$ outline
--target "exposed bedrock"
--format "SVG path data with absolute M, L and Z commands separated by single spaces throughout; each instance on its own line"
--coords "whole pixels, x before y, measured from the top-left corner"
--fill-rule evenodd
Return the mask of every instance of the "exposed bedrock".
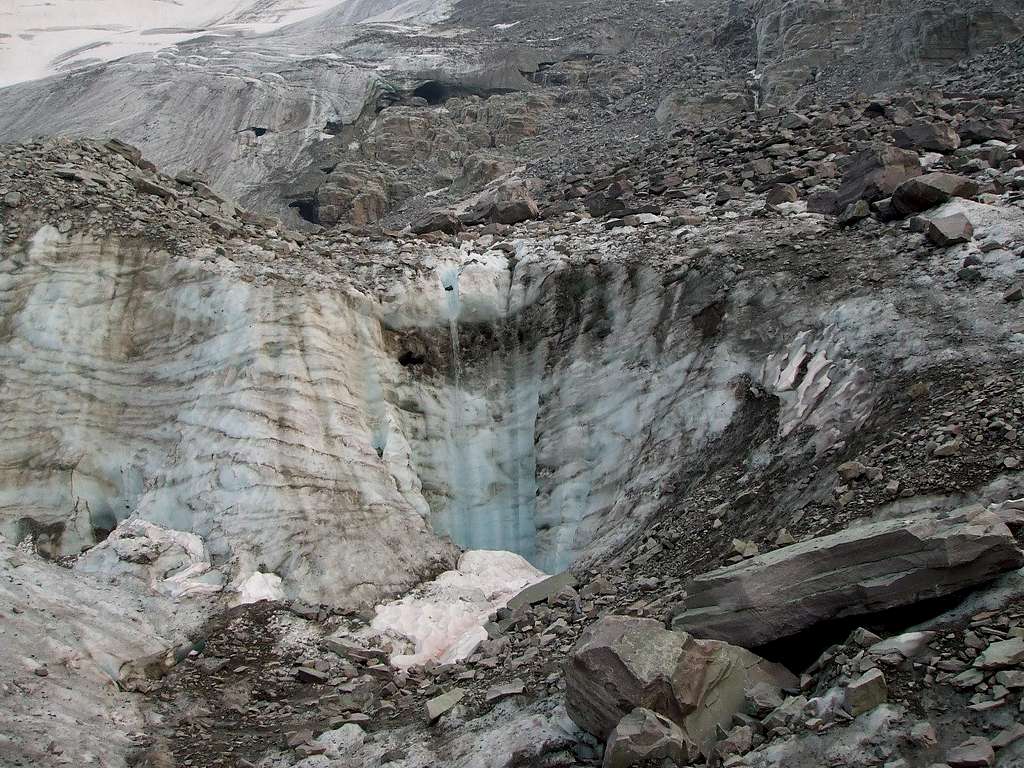
M 905 81 L 1019 36 L 1024 26 L 1020 5 L 1012 0 L 971 0 L 967 2 L 941 1 L 908 8 L 907 3 L 882 0 L 854 3 L 843 0 L 761 0 L 750 4 L 754 19 L 758 68 L 764 74 L 770 90 L 781 95 L 813 86 L 818 82 L 834 87 L 858 87 L 868 92 L 901 80 Z

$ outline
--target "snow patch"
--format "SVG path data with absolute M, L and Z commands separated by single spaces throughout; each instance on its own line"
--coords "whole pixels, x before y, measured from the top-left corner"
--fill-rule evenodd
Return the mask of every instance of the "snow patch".
M 488 635 L 483 627 L 493 611 L 504 606 L 516 594 L 524 588 L 545 578 L 545 574 L 519 555 L 511 552 L 491 550 L 466 551 L 460 558 L 456 570 L 447 571 L 400 600 L 378 606 L 371 627 L 373 634 L 390 639 L 395 650 L 390 658 L 393 666 L 403 668 L 432 661 L 442 664 L 453 663 L 468 657 Z
M 238 594 L 232 602 L 233 606 L 255 603 L 266 600 L 270 601 L 283 600 L 285 596 L 281 577 L 275 574 L 256 571 L 239 584 L 236 588 Z

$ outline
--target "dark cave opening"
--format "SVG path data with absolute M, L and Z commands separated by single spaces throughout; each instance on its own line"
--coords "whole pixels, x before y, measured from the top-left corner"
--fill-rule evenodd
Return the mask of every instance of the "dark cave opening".
M 303 219 L 311 223 L 316 224 L 320 224 L 319 215 L 318 204 L 316 200 L 311 197 L 306 199 L 299 199 L 289 203 L 288 207 L 297 209 L 299 216 Z
M 402 366 L 407 367 L 419 365 L 425 363 L 426 359 L 424 356 L 417 355 L 410 351 L 406 351 L 397 359 Z
M 411 94 L 415 97 L 419 97 L 424 98 L 430 105 L 441 105 L 445 103 L 451 94 L 451 89 L 446 85 L 437 81 L 427 81 L 416 88 Z
M 341 120 L 328 120 L 323 128 L 323 132 L 332 135 L 336 135 L 342 132 L 345 126 L 344 122 Z
M 251 126 L 243 130 L 250 131 L 257 137 L 261 137 L 270 131 L 269 129 L 264 127 Z
M 868 614 L 822 622 L 796 634 L 750 649 L 755 653 L 771 661 L 779 663 L 798 674 L 806 670 L 830 647 L 844 643 L 854 630 L 861 627 L 875 633 L 884 639 L 907 631 L 912 627 L 935 618 L 960 604 L 971 591 L 966 590 L 950 595 L 921 601 L 914 604 Z

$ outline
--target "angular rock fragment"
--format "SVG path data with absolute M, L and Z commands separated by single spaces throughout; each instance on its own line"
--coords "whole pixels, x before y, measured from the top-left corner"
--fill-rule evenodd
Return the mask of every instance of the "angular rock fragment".
M 328 681 L 330 675 L 310 667 L 299 667 L 296 671 L 296 677 L 301 682 L 313 684 L 322 684 Z
M 837 223 L 841 226 L 849 226 L 870 216 L 871 210 L 869 204 L 863 200 L 858 200 L 848 205 L 839 215 Z
M 883 673 L 877 669 L 871 669 L 849 684 L 845 692 L 844 704 L 848 712 L 855 717 L 871 710 L 887 701 L 887 686 Z
M 919 158 L 915 152 L 893 147 L 868 148 L 855 156 L 844 176 L 843 181 L 837 192 L 816 196 L 813 203 L 809 201 L 809 210 L 834 214 L 844 211 L 851 203 L 861 199 L 871 202 L 887 197 L 903 182 L 922 173 Z
M 991 643 L 974 661 L 974 666 L 984 670 L 1004 669 L 1018 665 L 1024 662 L 1024 638 L 1015 637 L 1010 639 Z
M 677 765 L 685 765 L 698 758 L 699 752 L 696 745 L 679 726 L 657 713 L 645 708 L 637 708 L 623 718 L 609 735 L 602 768 L 626 768 L 644 760 L 670 760 Z
M 415 234 L 423 234 L 438 231 L 453 235 L 462 229 L 462 222 L 449 210 L 433 210 L 422 213 L 411 222 L 410 227 Z
M 996 735 L 990 742 L 991 746 L 996 750 L 1004 748 L 1010 744 L 1024 737 L 1024 725 L 1018 722 L 1013 724 Z
M 452 709 L 464 698 L 466 692 L 462 689 L 457 688 L 430 699 L 426 704 L 426 713 L 429 721 L 433 722 Z
M 897 146 L 906 149 L 918 149 L 939 152 L 950 152 L 960 147 L 961 141 L 959 136 L 951 125 L 944 123 L 935 123 L 924 121 L 915 121 L 910 125 L 894 131 L 893 137 Z
M 133 186 L 141 192 L 147 194 L 155 195 L 167 199 L 173 199 L 179 196 L 176 192 L 143 176 L 137 176 L 132 179 Z
M 769 206 L 777 206 L 784 203 L 789 203 L 796 202 L 799 198 L 798 190 L 790 184 L 780 184 L 773 187 L 767 194 L 765 203 Z
M 747 692 L 760 682 L 776 688 L 796 686 L 797 680 L 790 672 L 742 648 L 715 641 L 700 641 L 685 633 L 667 630 L 655 620 L 611 615 L 590 626 L 583 634 L 570 654 L 566 671 L 566 709 L 575 722 L 598 738 L 605 738 L 623 717 L 637 707 L 648 708 L 672 720 L 708 755 L 713 746 L 716 726 L 727 727 L 735 714 L 743 709 Z
M 485 694 L 485 700 L 489 702 L 496 701 L 507 697 L 520 695 L 524 693 L 525 689 L 525 685 L 522 679 L 517 678 L 511 682 L 489 688 Z
M 987 581 L 1024 563 L 1011 531 L 994 514 L 967 508 L 948 512 L 860 525 L 831 535 L 803 541 L 697 577 L 688 584 L 686 610 L 673 618 L 672 628 L 753 648 L 795 634 L 826 620 L 866 614 L 953 593 Z
M 556 595 L 566 587 L 574 587 L 577 583 L 575 577 L 569 572 L 565 572 L 551 576 L 526 588 L 509 600 L 506 607 L 511 611 L 525 605 L 532 605 L 545 601 L 550 597 Z
M 969 241 L 973 236 L 973 227 L 968 219 L 961 212 L 930 220 L 927 225 L 926 235 L 931 243 L 941 247 L 946 247 Z
M 531 194 L 527 183 L 518 179 L 510 178 L 497 181 L 488 186 L 475 197 L 469 208 L 459 215 L 461 222 L 468 225 L 487 223 L 514 224 L 539 217 L 540 213 L 538 205 Z
M 948 752 L 945 762 L 952 768 L 987 768 L 995 763 L 995 753 L 989 742 L 984 737 L 974 737 L 968 739 Z
M 907 180 L 894 191 L 891 198 L 894 209 L 903 216 L 924 211 L 946 202 L 954 197 L 973 198 L 978 194 L 978 184 L 971 179 L 953 174 L 938 172 L 933 172 Z
M 958 131 L 959 135 L 963 141 L 980 143 L 991 140 L 1013 141 L 1013 134 L 1011 124 L 1007 120 L 997 119 L 968 118 L 960 125 Z

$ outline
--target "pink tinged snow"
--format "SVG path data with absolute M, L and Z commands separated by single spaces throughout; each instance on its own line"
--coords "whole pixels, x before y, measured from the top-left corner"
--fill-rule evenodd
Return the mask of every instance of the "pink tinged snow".
M 483 626 L 489 619 L 492 612 L 502 607 L 522 589 L 545 578 L 546 574 L 535 568 L 521 556 L 507 551 L 474 550 L 463 553 L 455 570 L 447 571 L 400 600 L 378 606 L 371 627 L 374 634 L 390 639 L 395 650 L 390 658 L 392 666 L 406 668 L 432 661 L 442 664 L 452 663 L 469 657 L 488 636 Z

